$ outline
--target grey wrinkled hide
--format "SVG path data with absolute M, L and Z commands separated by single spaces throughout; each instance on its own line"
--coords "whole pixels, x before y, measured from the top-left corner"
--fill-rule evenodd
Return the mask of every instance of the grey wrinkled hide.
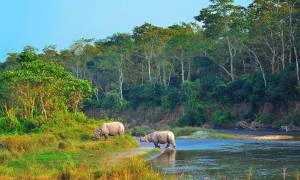
M 120 135 L 124 134 L 125 130 L 124 125 L 122 123 L 118 122 L 113 122 L 109 123 L 106 123 L 102 124 L 102 126 L 97 130 L 95 135 L 95 139 L 97 139 L 101 136 L 104 136 L 107 140 L 108 136 L 113 136 Z
M 141 141 L 153 142 L 155 146 L 156 147 L 160 148 L 159 144 L 167 144 L 166 148 L 168 148 L 170 144 L 172 145 L 175 150 L 176 146 L 175 137 L 173 133 L 174 132 L 168 131 L 157 131 L 142 137 L 141 136 Z

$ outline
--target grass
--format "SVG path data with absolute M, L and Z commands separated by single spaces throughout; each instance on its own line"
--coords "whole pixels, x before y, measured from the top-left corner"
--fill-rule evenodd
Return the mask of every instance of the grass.
M 151 149 L 148 153 L 144 153 L 143 155 L 139 156 L 144 159 L 148 159 L 160 153 L 161 153 L 160 149 L 155 148 Z
M 173 128 L 172 130 L 177 137 L 182 138 L 209 138 L 228 139 L 239 139 L 244 138 L 243 136 L 236 134 L 221 133 L 216 131 L 212 129 L 201 128 L 197 127 L 175 127 L 177 128 Z
M 144 157 L 139 157 L 132 159 L 125 158 L 121 163 L 116 162 L 113 166 L 107 166 L 111 163 L 108 157 L 110 153 L 137 147 L 137 143 L 133 137 L 127 134 L 120 137 L 110 137 L 107 141 L 102 137 L 97 142 L 91 139 L 95 131 L 104 121 L 91 121 L 80 122 L 73 120 L 63 120 L 60 124 L 47 127 L 38 133 L 21 135 L 0 135 L 0 179 L 9 179 L 13 178 L 30 179 L 120 179 L 137 179 L 140 177 L 147 179 L 161 179 L 162 176 L 148 166 L 144 161 Z
M 203 130 L 207 131 L 208 130 L 203 128 L 197 127 L 174 127 L 176 128 L 172 128 L 171 130 L 175 135 L 176 136 L 186 136 L 191 135 L 196 132 L 199 131 L 203 131 Z
M 272 135 L 256 136 L 242 135 L 238 134 L 222 133 L 212 129 L 199 128 L 195 127 L 185 127 L 181 128 L 177 127 L 173 129 L 172 129 L 176 136 L 180 138 L 184 138 L 188 139 L 195 138 L 207 138 L 226 139 L 247 139 L 266 140 L 284 140 L 297 139 L 297 137 L 285 135 Z

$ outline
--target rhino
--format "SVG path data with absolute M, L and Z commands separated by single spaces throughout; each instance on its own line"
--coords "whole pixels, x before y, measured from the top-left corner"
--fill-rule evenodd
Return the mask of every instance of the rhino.
M 175 137 L 173 132 L 169 131 L 156 131 L 152 133 L 144 136 L 142 137 L 140 137 L 140 141 L 143 142 L 153 142 L 156 148 L 160 148 L 159 144 L 167 144 L 165 148 L 169 148 L 170 144 L 172 145 L 175 150 L 176 148 Z
M 110 136 L 123 135 L 125 131 L 124 125 L 120 122 L 112 122 L 110 123 L 106 123 L 102 124 L 100 128 L 98 129 L 97 130 L 95 134 L 94 139 L 97 139 L 101 137 L 102 136 L 104 136 L 106 140 Z

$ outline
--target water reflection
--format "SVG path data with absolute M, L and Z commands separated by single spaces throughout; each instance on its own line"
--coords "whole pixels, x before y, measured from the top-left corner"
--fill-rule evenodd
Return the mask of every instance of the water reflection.
M 152 162 L 156 167 L 163 168 L 172 168 L 176 166 L 175 162 L 176 158 L 176 150 L 168 149 L 165 152 L 157 158 L 153 159 Z

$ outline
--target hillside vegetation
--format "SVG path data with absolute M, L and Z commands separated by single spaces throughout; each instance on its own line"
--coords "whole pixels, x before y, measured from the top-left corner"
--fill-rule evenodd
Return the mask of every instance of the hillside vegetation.
M 0 132 L 5 133 L 28 133 L 37 131 L 52 123 L 60 122 L 59 115 L 69 112 L 76 114 L 82 108 L 87 115 L 96 119 L 105 118 L 121 118 L 131 127 L 139 125 L 151 126 L 155 128 L 165 126 L 184 126 L 229 127 L 237 126 L 237 121 L 243 121 L 243 124 L 253 124 L 254 128 L 261 128 L 270 127 L 278 129 L 282 126 L 299 126 L 300 109 L 299 92 L 299 84 L 300 80 L 299 71 L 299 4 L 298 0 L 286 1 L 255 1 L 247 7 L 242 7 L 235 4 L 233 0 L 211 1 L 211 5 L 201 10 L 195 17 L 196 22 L 176 24 L 168 27 L 159 27 L 148 23 L 135 27 L 131 33 L 117 33 L 105 39 L 81 39 L 77 41 L 68 49 L 58 51 L 52 44 L 39 52 L 34 47 L 26 46 L 21 53 L 9 53 L 5 62 L 0 65 Z
M 59 51 L 52 45 L 46 47 L 38 54 L 35 48 L 28 46 L 20 53 L 9 53 L 5 62 L 0 67 L 5 73 L 1 76 L 15 76 L 10 78 L 17 78 L 18 86 L 13 93 L 24 94 L 29 87 L 21 83 L 22 79 L 18 80 L 18 75 L 5 72 L 19 67 L 22 78 L 27 73 L 40 73 L 39 71 L 23 72 L 18 61 L 23 57 L 33 58 L 38 57 L 43 63 L 44 61 L 62 65 L 77 78 L 82 80 L 77 82 L 65 77 L 67 82 L 74 83 L 75 90 L 86 88 L 86 82 L 90 83 L 94 89 L 83 95 L 80 91 L 72 91 L 60 104 L 70 103 L 67 108 L 73 111 L 77 111 L 81 99 L 88 94 L 92 94 L 89 99 L 84 102 L 84 109 L 89 115 L 102 118 L 104 113 L 112 117 L 121 117 L 133 125 L 145 123 L 152 125 L 161 121 L 167 125 L 177 125 L 200 126 L 206 123 L 216 127 L 229 126 L 234 126 L 236 121 L 244 120 L 248 122 L 255 121 L 262 122 L 265 126 L 277 128 L 283 125 L 290 125 L 299 126 L 299 80 L 299 41 L 299 0 L 275 0 L 255 1 L 247 7 L 238 6 L 231 0 L 213 0 L 210 6 L 201 10 L 199 14 L 195 14 L 196 22 L 177 24 L 167 27 L 160 27 L 147 23 L 135 27 L 131 33 L 117 33 L 105 39 L 81 39 L 77 41 L 68 49 Z M 26 108 L 19 112 L 19 108 L 11 110 L 8 100 L 3 104 L 1 109 L 7 113 L 29 117 L 37 113 L 48 119 L 54 107 L 62 109 L 58 106 L 54 106 L 49 102 L 41 102 L 44 96 L 51 96 L 52 88 L 45 84 L 48 94 L 39 94 L 42 90 L 37 88 L 35 93 L 39 96 L 38 108 L 32 109 L 32 99 L 19 99 L 18 102 L 27 101 Z M 69 88 L 59 84 L 64 82 L 59 81 L 52 85 L 62 88 Z M 1 100 L 7 99 L 7 95 L 2 93 Z M 57 74 L 55 80 L 65 75 Z M 2 81 L 1 88 L 7 88 Z

